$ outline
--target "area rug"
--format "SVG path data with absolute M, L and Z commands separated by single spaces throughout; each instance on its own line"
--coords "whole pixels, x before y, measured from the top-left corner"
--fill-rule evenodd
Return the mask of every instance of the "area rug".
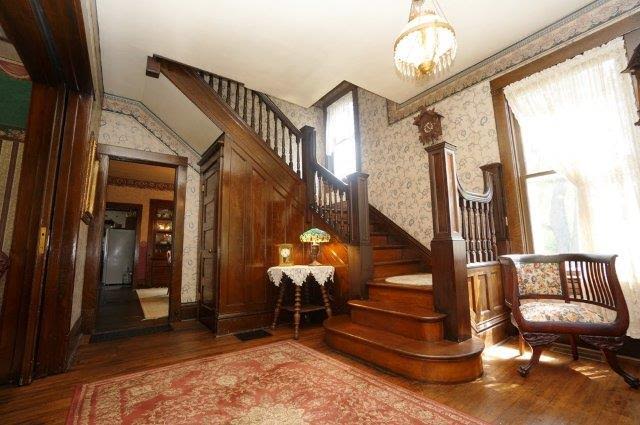
M 385 382 L 371 374 L 363 372 L 295 342 L 286 341 L 114 378 L 84 385 L 77 389 L 67 419 L 67 424 L 268 424 L 276 425 L 303 424 L 480 424 L 485 423 L 458 411 Z
M 169 306 L 169 299 L 168 288 L 164 287 L 154 288 L 135 289 L 144 315 L 144 320 L 156 319 L 166 317 L 168 316 Z

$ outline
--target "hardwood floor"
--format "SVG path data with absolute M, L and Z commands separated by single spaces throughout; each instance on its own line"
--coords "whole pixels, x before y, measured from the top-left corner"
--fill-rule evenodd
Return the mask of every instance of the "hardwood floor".
M 123 286 L 122 287 L 106 288 L 101 288 L 99 309 L 96 316 L 96 333 L 100 334 L 119 330 L 155 326 L 168 323 L 168 318 L 152 320 L 144 320 L 144 314 L 137 295 L 135 289 Z
M 485 373 L 483 377 L 472 382 L 458 385 L 432 385 L 409 380 L 371 367 L 333 351 L 324 344 L 322 327 L 307 325 L 301 329 L 299 342 L 342 361 L 369 372 L 383 379 L 492 423 L 513 424 L 640 424 L 640 392 L 632 390 L 603 363 L 586 360 L 573 362 L 570 357 L 551 352 L 544 355 L 540 364 L 527 379 L 520 378 L 515 369 L 526 360 L 518 358 L 517 344 L 513 342 L 486 350 L 484 355 Z M 79 384 L 176 363 L 187 360 L 241 349 L 291 338 L 293 330 L 287 325 L 277 328 L 272 337 L 242 342 L 233 336 L 215 338 L 211 332 L 196 322 L 179 323 L 175 331 L 99 343 L 84 344 L 79 347 L 74 364 L 68 373 L 44 378 L 24 387 L 0 387 L 0 424 L 49 424 L 64 423 L 75 387 Z M 629 370 L 638 373 L 638 367 L 629 366 Z

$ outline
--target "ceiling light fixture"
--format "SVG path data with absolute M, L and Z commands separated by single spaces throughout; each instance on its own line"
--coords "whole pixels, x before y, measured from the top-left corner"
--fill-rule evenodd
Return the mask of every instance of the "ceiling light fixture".
M 450 66 L 456 56 L 457 44 L 454 29 L 444 16 L 440 7 L 438 7 L 440 14 L 436 12 L 436 0 L 433 0 L 433 7 L 429 7 L 425 0 L 412 0 L 409 20 L 396 39 L 394 46 L 394 58 L 396 67 L 403 78 L 417 80 L 441 73 Z

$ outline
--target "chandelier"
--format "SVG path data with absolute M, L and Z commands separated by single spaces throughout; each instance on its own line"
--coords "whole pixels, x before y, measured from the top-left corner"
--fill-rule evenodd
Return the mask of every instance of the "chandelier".
M 403 78 L 415 80 L 441 73 L 450 66 L 456 55 L 457 46 L 454 29 L 447 20 L 426 4 L 425 0 L 412 0 L 409 21 L 395 40 L 394 49 L 394 58 L 396 67 Z

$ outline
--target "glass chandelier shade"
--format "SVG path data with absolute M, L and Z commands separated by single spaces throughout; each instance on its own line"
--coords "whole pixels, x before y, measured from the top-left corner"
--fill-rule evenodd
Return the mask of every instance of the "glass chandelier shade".
M 455 32 L 449 22 L 433 10 L 427 7 L 425 0 L 413 0 L 410 13 L 409 20 L 396 39 L 394 46 L 394 58 L 396 67 L 403 78 L 417 80 L 427 76 L 439 74 L 448 68 L 455 58 L 457 47 Z
M 322 230 L 316 228 L 312 228 L 300 235 L 300 241 L 304 243 L 311 243 L 315 245 L 319 243 L 325 243 L 330 241 L 330 235 L 326 232 Z

